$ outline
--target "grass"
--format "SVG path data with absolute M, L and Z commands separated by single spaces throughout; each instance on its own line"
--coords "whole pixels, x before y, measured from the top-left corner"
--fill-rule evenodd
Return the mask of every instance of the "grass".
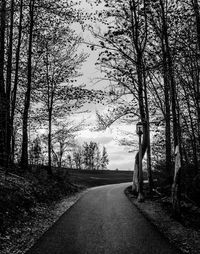
M 132 171 L 121 171 L 101 170 L 92 170 L 94 171 L 88 170 L 68 170 L 69 174 L 70 181 L 75 184 L 82 185 L 88 187 L 92 187 L 104 185 L 121 183 L 126 182 L 130 182 L 132 181 L 133 173 Z

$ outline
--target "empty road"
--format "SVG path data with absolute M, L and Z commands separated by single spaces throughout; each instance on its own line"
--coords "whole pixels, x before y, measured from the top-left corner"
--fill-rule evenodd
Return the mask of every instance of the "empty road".
M 124 183 L 93 188 L 83 195 L 81 199 L 62 216 L 40 239 L 26 254 L 178 254 L 179 252 L 173 247 L 169 243 L 143 216 L 130 202 L 124 194 L 124 189 L 130 184 Z

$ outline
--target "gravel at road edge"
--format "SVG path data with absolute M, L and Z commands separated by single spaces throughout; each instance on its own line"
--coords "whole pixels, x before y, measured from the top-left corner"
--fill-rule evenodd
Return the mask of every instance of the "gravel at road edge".
M 195 230 L 191 228 L 183 226 L 182 224 L 178 222 L 171 218 L 171 216 L 164 210 L 159 202 L 160 201 L 153 201 L 147 200 L 143 203 L 139 203 L 135 198 L 128 190 L 128 188 L 124 190 L 126 195 L 129 199 L 139 210 L 160 232 L 164 234 L 164 236 L 184 253 L 191 254 L 199 254 L 200 252 L 200 230 Z

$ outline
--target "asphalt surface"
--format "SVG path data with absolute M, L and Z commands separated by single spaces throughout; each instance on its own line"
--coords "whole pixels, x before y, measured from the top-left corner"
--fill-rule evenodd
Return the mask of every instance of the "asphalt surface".
M 103 186 L 90 189 L 87 193 L 83 195 L 81 199 L 62 216 L 39 240 L 26 254 L 132 254 L 175 254 L 179 253 L 143 216 L 137 209 L 127 198 L 124 193 L 124 189 L 130 184 L 119 184 Z

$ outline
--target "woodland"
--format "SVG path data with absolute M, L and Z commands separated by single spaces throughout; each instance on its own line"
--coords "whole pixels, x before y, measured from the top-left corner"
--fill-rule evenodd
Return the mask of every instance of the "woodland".
M 200 2 L 196 0 L 125 0 L 103 0 L 87 1 L 91 7 L 101 7 L 94 12 L 90 13 L 84 12 L 79 8 L 81 1 L 53 0 L 1 0 L 0 5 L 0 168 L 7 174 L 12 173 L 19 174 L 21 178 L 30 173 L 31 164 L 43 159 L 36 157 L 40 152 L 37 139 L 43 142 L 46 148 L 43 163 L 51 182 L 56 179 L 52 167 L 56 160 L 57 166 L 61 168 L 61 157 L 66 151 L 75 147 L 73 137 L 80 128 L 81 123 L 75 124 L 66 120 L 69 116 L 81 111 L 82 106 L 86 103 L 102 101 L 109 105 L 106 113 L 97 112 L 97 130 L 103 130 L 120 120 L 134 126 L 139 120 L 143 124 L 142 147 L 142 156 L 146 161 L 148 184 L 148 196 L 155 192 L 162 192 L 172 197 L 172 208 L 175 216 L 179 217 L 181 213 L 181 201 L 187 199 L 199 205 L 200 183 L 200 49 Z M 86 60 L 89 54 L 96 50 L 100 53 L 96 65 L 104 75 L 104 81 L 109 81 L 109 86 L 105 89 L 93 90 L 84 85 L 78 84 L 77 79 L 81 74 L 80 69 Z M 143 201 L 146 195 L 143 182 L 143 173 L 139 168 L 139 152 L 135 156 L 133 191 L 138 197 L 139 201 Z M 72 23 L 77 23 L 92 33 L 95 42 L 85 42 L 71 27 Z M 132 134 L 126 133 L 120 141 L 121 145 L 134 147 L 135 141 Z M 76 167 L 81 168 L 82 164 L 86 163 L 86 167 L 94 168 L 94 162 L 80 162 L 77 147 L 73 155 L 76 161 Z M 38 128 L 45 129 L 45 134 L 38 137 L 34 134 Z M 85 53 L 79 50 L 80 45 L 86 43 L 89 51 Z M 108 158 L 104 148 L 104 164 L 100 167 L 105 168 L 108 163 Z
M 151 195 L 153 190 L 158 190 L 172 197 L 172 209 L 175 217 L 179 217 L 181 213 L 181 205 L 183 200 L 192 200 L 199 204 L 200 177 L 199 172 L 199 132 L 200 128 L 199 123 L 200 110 L 199 83 L 200 18 L 199 7 L 199 1 L 194 0 L 178 1 L 174 0 L 134 1 L 105 1 L 105 9 L 97 13 L 98 19 L 108 28 L 102 33 L 103 29 L 90 27 L 91 32 L 99 41 L 99 45 L 92 45 L 92 51 L 100 47 L 104 50 L 100 52 L 97 64 L 105 74 L 105 79 L 111 81 L 110 92 L 111 106 L 105 114 L 97 113 L 99 129 L 104 129 L 121 119 L 126 122 L 132 124 L 141 121 L 143 125 L 142 150 L 142 158 L 146 154 L 147 173 L 149 182 L 148 191 Z M 136 154 L 135 161 L 133 185 L 132 189 L 138 196 L 138 200 L 142 201 L 144 197 L 143 173 L 139 168 L 139 153 Z M 120 141 L 122 145 L 130 145 L 132 148 L 135 142 L 131 134 L 125 133 L 124 138 Z M 102 1 L 96 1 L 96 4 L 102 4 Z

